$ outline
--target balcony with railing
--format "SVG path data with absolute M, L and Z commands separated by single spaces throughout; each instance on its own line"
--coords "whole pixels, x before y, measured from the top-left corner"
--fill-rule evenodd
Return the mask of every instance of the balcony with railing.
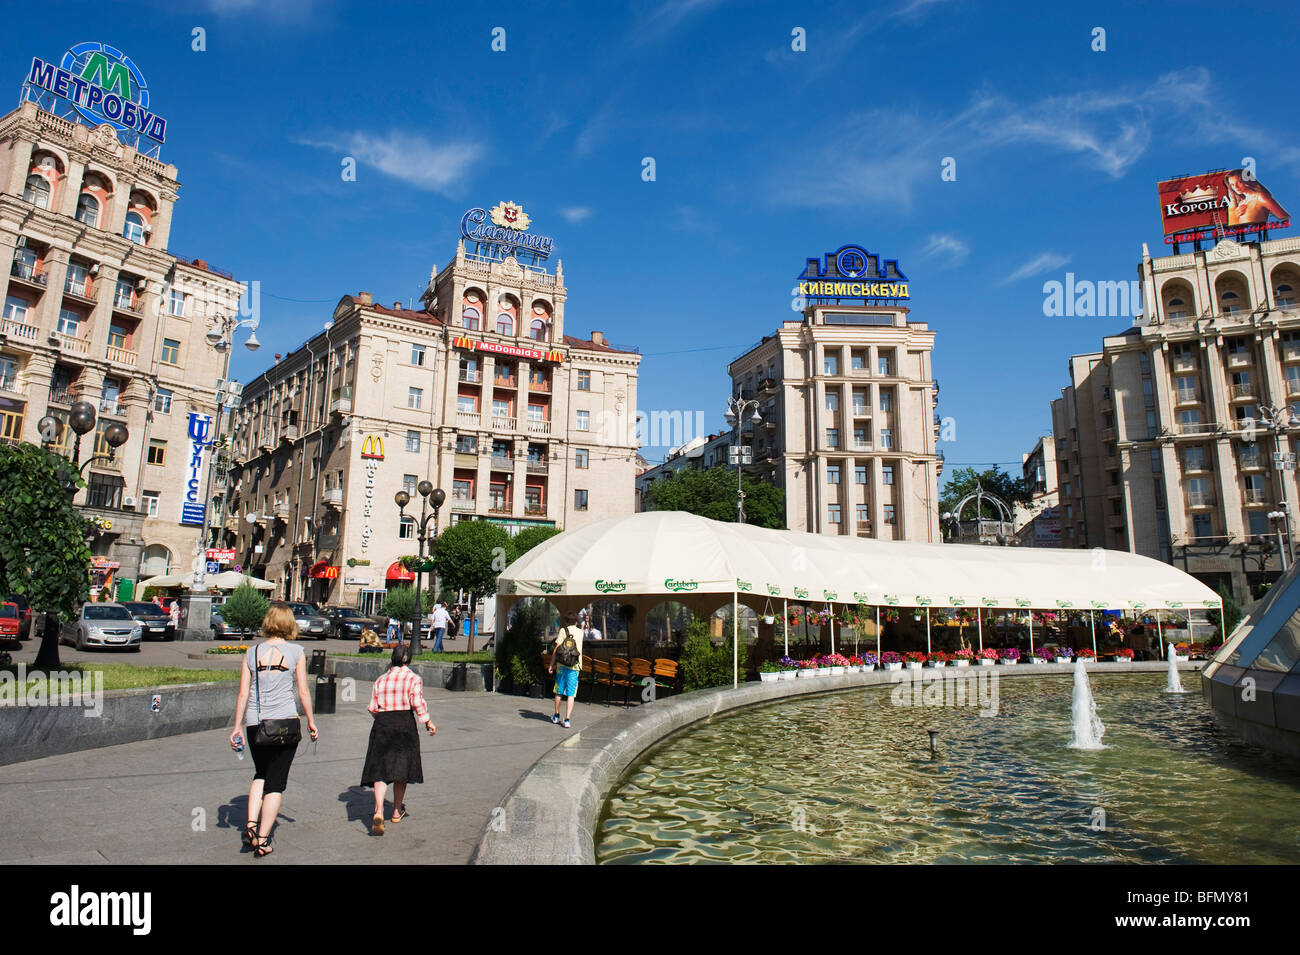
M 1243 490 L 1243 501 L 1249 505 L 1258 505 L 1270 503 L 1270 497 L 1266 490 L 1262 488 L 1248 487 Z
M 1294 377 L 1288 376 L 1286 380 L 1286 386 L 1288 397 L 1292 397 L 1300 395 L 1300 377 Z
M 495 375 L 493 381 L 493 386 L 497 388 L 510 389 L 515 389 L 518 385 L 518 378 L 512 375 L 507 376 Z
M 322 493 L 322 502 L 326 505 L 332 507 L 341 508 L 343 503 L 343 492 L 342 488 L 335 487 L 326 489 Z
M 1248 350 L 1235 350 L 1227 352 L 1226 361 L 1228 367 L 1233 368 L 1249 366 L 1253 364 L 1253 358 L 1251 354 Z
M 81 338 L 61 333 L 57 334 L 57 343 L 60 350 L 68 354 L 77 355 L 85 355 L 89 353 L 91 342 L 89 338 Z
M 1175 407 L 1185 407 L 1198 405 L 1202 402 L 1199 392 L 1193 389 L 1178 389 L 1175 394 Z
M 15 445 L 21 443 L 24 418 L 24 411 L 0 411 L 0 443 Z
M 546 508 L 543 502 L 530 501 L 525 504 L 524 513 L 526 517 L 540 517 L 546 515 Z
M 527 458 L 526 469 L 528 473 L 537 474 L 544 474 L 548 473 L 548 461 L 544 458 L 540 459 L 532 458 Z
M 119 398 L 105 397 L 101 397 L 99 404 L 99 411 L 104 414 L 109 414 L 115 416 L 122 417 L 126 415 L 126 410 L 124 405 Z
M 551 421 L 543 419 L 527 418 L 527 431 L 531 433 L 540 434 L 550 434 L 551 430 Z
M 495 431 L 512 431 L 516 430 L 517 424 L 517 419 L 513 417 L 501 416 L 493 414 L 491 418 L 491 428 Z
M 341 415 L 351 413 L 353 392 L 351 385 L 334 388 L 331 393 L 330 414 Z
M 481 383 L 482 379 L 482 372 L 479 370 L 470 370 L 461 368 L 459 371 L 458 380 L 467 383 Z
M 495 470 L 513 471 L 513 455 L 493 453 L 490 457 L 490 467 Z
M 131 289 L 124 289 L 119 287 L 115 292 L 113 298 L 113 308 L 118 311 L 130 315 L 138 315 L 144 310 L 144 301 L 142 297 L 137 297 Z
M 481 414 L 476 412 L 470 412 L 458 411 L 457 416 L 457 422 L 460 427 L 477 428 L 481 428 Z
M 86 304 L 96 304 L 95 292 L 96 284 L 91 278 L 79 279 L 70 273 L 66 277 L 64 292 L 65 296 Z
M 1191 372 L 1197 370 L 1197 361 L 1195 357 L 1190 355 L 1175 355 L 1171 362 L 1171 367 L 1174 372 Z
M 290 515 L 290 504 L 286 502 L 274 504 L 272 513 L 277 520 L 287 523 Z
M 1235 400 L 1252 399 L 1257 399 L 1259 395 L 1259 390 L 1256 385 L 1249 383 L 1234 383 L 1229 385 L 1229 392 L 1231 399 Z
M 1202 509 L 1214 507 L 1215 502 L 1213 496 L 1208 492 L 1188 492 L 1186 496 L 1187 506 L 1192 509 Z
M 138 352 L 122 347 L 109 344 L 106 348 L 106 356 L 110 362 L 132 367 L 136 367 L 138 360 Z
M 1300 342 L 1283 342 L 1281 350 L 1283 362 L 1300 362 Z
M 529 378 L 528 385 L 529 392 L 548 393 L 551 391 L 551 382 L 549 378 L 544 377 L 539 380 L 531 377 Z
M 11 276 L 28 285 L 33 287 L 39 291 L 46 287 L 48 280 L 48 276 L 45 271 L 34 265 L 15 260 L 11 267 Z
M 0 330 L 6 337 L 17 339 L 24 342 L 34 342 L 38 336 L 38 331 L 37 327 L 26 322 L 6 318 L 0 321 Z
M 492 497 L 489 507 L 488 513 L 494 515 L 502 515 L 507 516 L 512 513 L 512 507 L 511 502 L 508 498 Z
M 1185 435 L 1196 435 L 1213 433 L 1218 430 L 1220 426 L 1216 423 L 1212 422 L 1179 422 L 1176 426 L 1178 434 Z

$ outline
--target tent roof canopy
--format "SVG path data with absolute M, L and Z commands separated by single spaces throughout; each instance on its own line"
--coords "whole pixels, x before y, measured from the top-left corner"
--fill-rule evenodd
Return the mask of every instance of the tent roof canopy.
M 612 518 L 557 535 L 521 556 L 500 575 L 500 594 L 608 596 L 615 599 L 619 594 L 738 593 L 808 602 L 914 606 L 1058 609 L 1202 609 L 1221 605 L 1217 594 L 1188 574 L 1155 560 L 1123 551 L 1025 548 L 887 541 L 776 530 L 710 520 L 690 513 L 663 511 Z

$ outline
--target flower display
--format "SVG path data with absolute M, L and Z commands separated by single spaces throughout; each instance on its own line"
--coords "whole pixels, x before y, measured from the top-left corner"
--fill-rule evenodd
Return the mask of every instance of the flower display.
M 1062 646 L 1056 649 L 1056 657 L 1059 659 L 1063 659 L 1070 660 L 1074 655 L 1073 650 L 1069 647 Z
M 970 661 L 975 659 L 975 652 L 969 648 L 962 648 L 952 653 L 952 658 L 956 660 L 966 660 Z
M 1114 652 L 1114 655 L 1117 659 L 1122 658 L 1132 660 L 1134 657 L 1134 651 L 1129 648 L 1122 648 Z
M 997 660 L 998 654 L 996 650 L 992 648 L 985 648 L 980 650 L 977 655 L 979 659 Z
M 799 668 L 798 662 L 788 656 L 783 656 L 778 662 L 778 666 L 780 670 L 794 670 Z
M 765 661 L 759 665 L 759 672 L 764 673 L 772 673 L 779 672 L 782 668 L 778 662 L 774 661 Z
M 1053 657 L 1053 652 L 1045 647 L 1039 647 L 1035 652 L 1035 656 L 1045 661 L 1050 661 Z
M 908 651 L 903 656 L 903 660 L 908 663 L 924 663 L 927 659 L 925 654 L 918 651 Z
M 1013 647 L 1009 647 L 1001 649 L 999 656 L 1003 659 L 1020 660 L 1020 649 Z
M 801 662 L 800 667 L 802 669 L 808 670 L 817 669 L 821 666 L 819 659 L 814 657 L 805 660 Z
M 873 666 L 879 663 L 881 661 L 877 658 L 876 654 L 868 652 L 863 654 L 860 660 L 860 664 Z
M 1079 649 L 1077 656 L 1082 659 L 1093 659 L 1095 655 L 1094 651 L 1090 648 L 1085 648 Z
M 880 656 L 879 662 L 883 664 L 902 663 L 903 659 L 901 655 L 894 651 L 885 651 Z

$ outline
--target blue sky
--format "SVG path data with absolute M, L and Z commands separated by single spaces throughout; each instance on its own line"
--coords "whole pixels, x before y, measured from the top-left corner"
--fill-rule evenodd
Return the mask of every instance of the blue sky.
M 1256 160 L 1258 178 L 1291 210 L 1300 205 L 1300 143 L 1293 124 L 1296 9 L 1293 4 L 1143 3 L 1048 4 L 905 0 L 877 4 L 654 0 L 619 3 L 358 3 L 299 0 L 43 4 L 44 15 L 0 36 L 0 65 L 17 91 L 33 55 L 54 60 L 79 40 L 103 40 L 130 53 L 150 84 L 153 106 L 170 124 L 162 158 L 178 166 L 182 185 L 171 247 L 262 284 L 262 350 L 253 356 L 240 349 L 234 372 L 246 380 L 325 322 L 339 296 L 367 289 L 382 303 L 418 297 L 432 266 L 449 260 L 464 210 L 513 198 L 533 217 L 533 231 L 553 235 L 569 288 L 567 332 L 584 336 L 597 328 L 616 344 L 641 348 L 640 408 L 704 410 L 709 428 L 721 430 L 728 361 L 793 314 L 790 293 L 804 260 L 852 242 L 897 260 L 911 281 L 913 316 L 938 332 L 933 364 L 942 385 L 940 414 L 955 418 L 957 440 L 941 444 L 950 465 L 1014 463 L 1050 425 L 1049 402 L 1068 382 L 1065 360 L 1129 324 L 1124 318 L 1044 318 L 1044 280 L 1133 280 L 1144 240 L 1162 255 L 1157 180 Z M 345 155 L 358 159 L 355 183 L 339 175 Z M 940 180 L 943 157 L 956 159 L 956 181 Z M 206 52 L 191 50 L 194 27 L 206 30 Z M 655 158 L 656 181 L 642 181 L 642 159 Z M 806 30 L 806 51 L 790 49 L 795 27 Z M 1091 50 L 1095 27 L 1105 29 L 1105 53 Z M 496 27 L 505 29 L 506 51 L 490 48 Z

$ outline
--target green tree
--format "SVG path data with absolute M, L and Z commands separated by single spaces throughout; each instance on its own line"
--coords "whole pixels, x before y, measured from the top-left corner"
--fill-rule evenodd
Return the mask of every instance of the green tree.
M 514 610 L 512 618 L 501 639 L 496 643 L 496 660 L 497 672 L 501 680 L 510 680 L 515 688 L 525 690 L 533 684 L 547 682 L 546 666 L 543 659 L 546 633 L 551 611 L 547 602 L 538 598 L 522 601 Z
M 728 685 L 733 681 L 733 643 L 728 639 L 718 646 L 712 644 L 710 625 L 707 619 L 693 619 L 687 628 L 685 641 L 679 661 L 684 691 Z M 742 645 L 739 658 L 743 672 L 746 656 L 745 649 Z
M 398 586 L 388 591 L 379 612 L 386 616 L 395 618 L 404 624 L 409 623 L 413 620 L 415 613 L 415 586 Z M 421 591 L 421 604 L 426 613 L 432 610 L 434 596 L 428 588 Z
M 485 521 L 460 521 L 439 535 L 435 548 L 435 566 L 441 587 L 450 592 L 465 591 L 469 596 L 469 607 L 474 608 L 478 597 L 491 597 L 496 593 L 498 577 L 508 564 L 511 544 L 510 537 L 501 526 Z M 473 636 L 471 631 L 469 651 L 473 652 Z
M 510 538 L 507 550 L 507 558 L 510 564 L 532 549 L 560 532 L 559 528 L 544 526 L 534 526 L 523 530 L 518 534 Z
M 270 605 L 269 599 L 246 581 L 233 591 L 220 608 L 221 617 L 229 627 L 240 631 L 255 632 L 260 629 Z
M 995 466 L 991 469 L 979 472 L 970 467 L 956 469 L 951 475 L 940 496 L 939 513 L 954 512 L 958 504 L 965 496 L 975 492 L 978 484 L 987 493 L 991 493 L 999 497 L 1011 507 L 1018 503 L 1027 505 L 1033 501 L 1033 488 L 1024 477 L 1017 478 Z M 984 504 L 981 517 L 994 518 L 1000 517 L 992 504 Z M 968 510 L 959 517 L 964 520 L 974 519 L 973 508 L 968 506 Z
M 60 480 L 75 478 L 77 486 L 84 486 L 65 459 L 31 444 L 0 445 L 0 594 L 20 594 L 26 596 L 34 611 L 51 611 L 66 619 L 74 617 L 89 595 L 89 566 L 91 554 L 87 541 L 88 523 L 70 502 Z
M 646 510 L 683 511 L 720 521 L 734 521 L 736 516 L 736 476 L 734 471 L 722 466 L 709 469 L 685 468 L 650 484 L 646 497 Z M 784 489 L 746 476 L 742 480 L 742 488 L 745 495 L 744 507 L 746 523 L 767 528 L 786 529 Z
M 1223 614 L 1217 609 L 1207 611 L 1207 617 L 1210 623 L 1215 627 L 1220 639 L 1223 639 L 1222 633 L 1230 636 L 1246 614 L 1241 607 L 1235 600 L 1226 584 L 1220 583 L 1218 593 L 1223 602 Z

